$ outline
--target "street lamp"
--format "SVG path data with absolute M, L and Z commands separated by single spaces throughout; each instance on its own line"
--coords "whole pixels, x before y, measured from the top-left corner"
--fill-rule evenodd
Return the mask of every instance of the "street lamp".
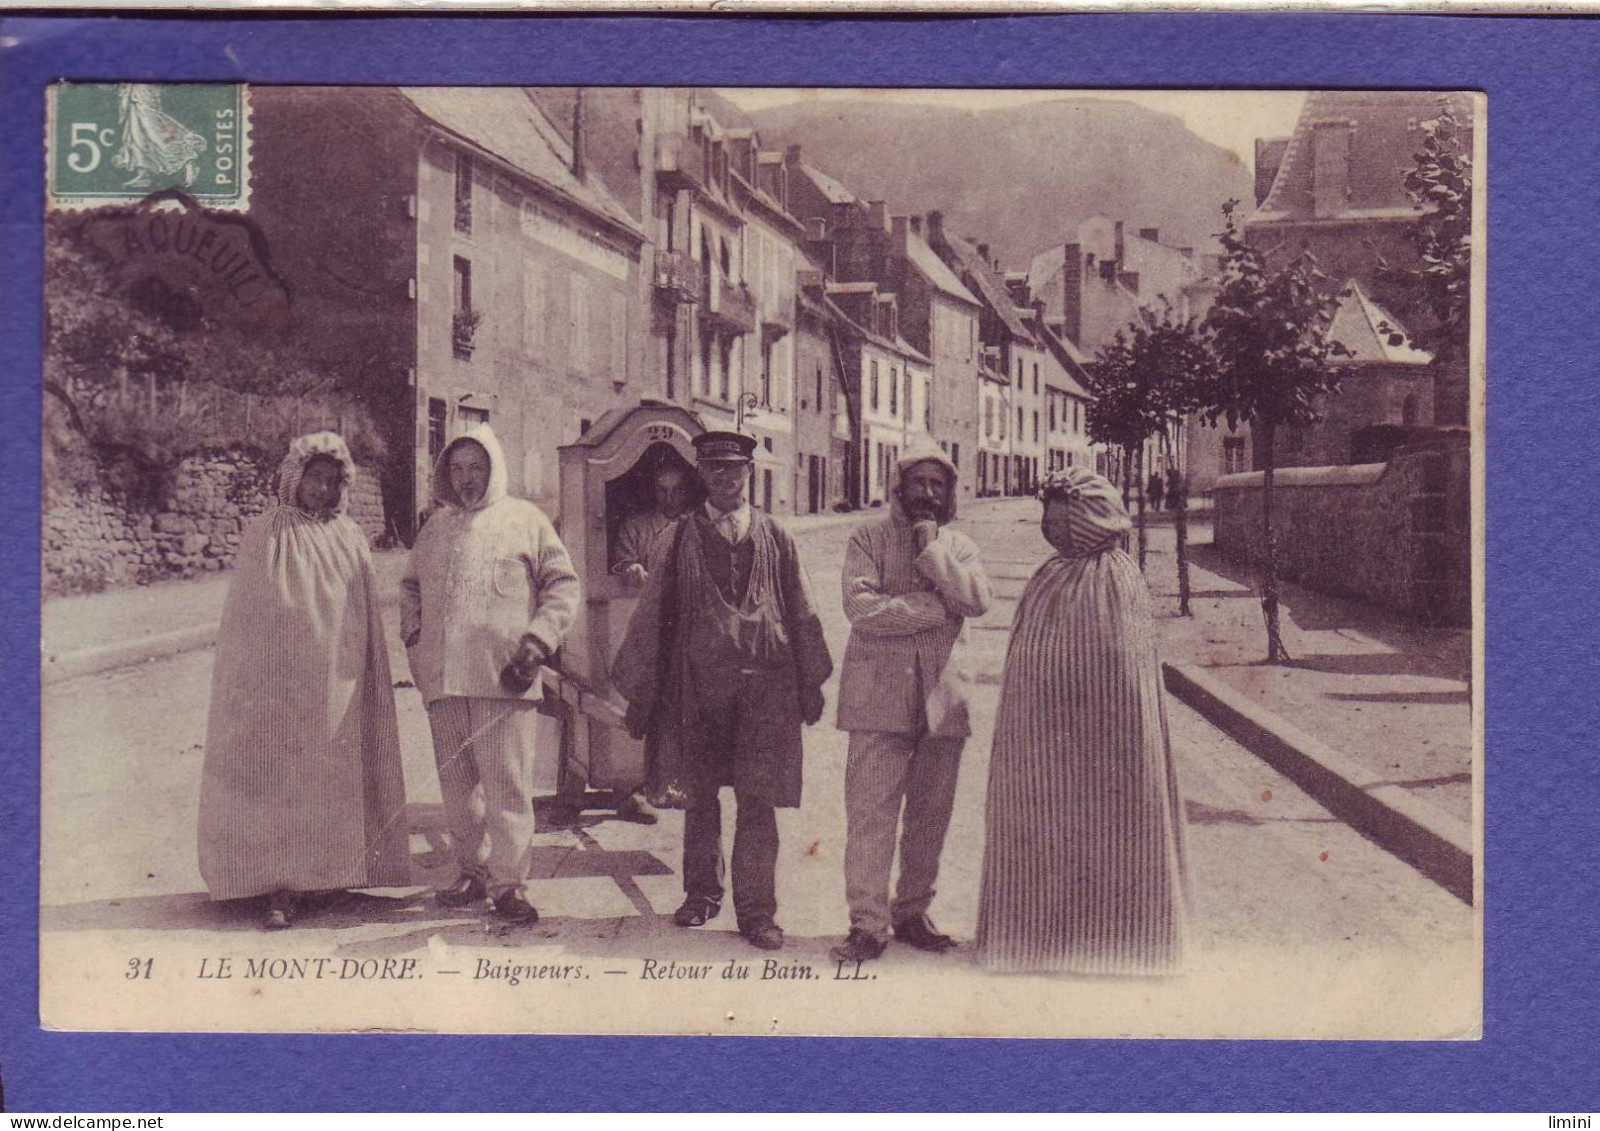
M 743 434 L 745 417 L 759 411 L 760 401 L 753 392 L 745 392 L 738 397 L 736 403 L 736 412 L 735 431 Z

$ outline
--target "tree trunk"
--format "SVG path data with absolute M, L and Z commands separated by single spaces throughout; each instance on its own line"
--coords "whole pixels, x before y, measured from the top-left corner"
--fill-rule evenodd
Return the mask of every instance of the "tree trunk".
M 1130 498 L 1129 492 L 1132 473 L 1132 451 L 1125 446 L 1121 446 L 1122 462 L 1122 500 L 1125 511 L 1129 510 Z M 1122 548 L 1125 553 L 1130 547 L 1130 539 L 1128 534 L 1124 533 L 1121 540 Z
M 1175 508 L 1175 532 L 1178 590 L 1179 599 L 1178 614 L 1182 616 L 1192 616 L 1190 605 L 1191 586 L 1187 550 L 1187 501 L 1188 487 L 1186 470 L 1176 458 L 1172 464 L 1176 469 L 1176 478 L 1180 488 Z M 1169 478 L 1168 487 L 1172 486 Z
M 1140 443 L 1138 451 L 1137 478 L 1137 560 L 1141 573 L 1145 571 L 1147 552 L 1146 509 L 1146 476 L 1145 443 Z
M 1263 547 L 1260 570 L 1260 599 L 1267 632 L 1267 663 L 1278 664 L 1287 662 L 1290 658 L 1282 642 L 1279 613 L 1276 544 L 1272 518 L 1275 453 L 1274 449 L 1275 425 L 1269 421 L 1263 423 L 1262 449 L 1264 458 L 1263 474 L 1262 515 Z

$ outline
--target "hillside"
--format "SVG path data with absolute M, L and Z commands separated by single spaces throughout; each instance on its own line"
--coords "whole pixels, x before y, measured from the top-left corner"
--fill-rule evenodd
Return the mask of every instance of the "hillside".
M 1177 117 L 1125 102 L 1064 96 L 1058 102 L 961 112 L 940 107 L 877 103 L 871 99 L 804 102 L 738 115 L 760 128 L 764 147 L 801 143 L 806 161 L 837 177 L 862 199 L 884 199 L 892 212 L 944 211 L 951 230 L 990 244 L 1006 266 L 1021 270 L 1039 250 L 1071 239 L 1080 221 L 1098 215 L 1127 220 L 1128 228 L 1159 227 L 1163 244 L 1212 248 L 1223 201 L 1253 199 L 1250 169 L 1234 154 L 1197 137 Z

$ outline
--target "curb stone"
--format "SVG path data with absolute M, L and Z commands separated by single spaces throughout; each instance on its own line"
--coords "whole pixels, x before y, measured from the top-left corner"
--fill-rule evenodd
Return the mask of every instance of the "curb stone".
M 1469 905 L 1473 902 L 1474 870 L 1471 826 L 1397 785 L 1360 785 L 1373 776 L 1344 755 L 1246 697 L 1195 665 L 1162 663 L 1166 689 L 1272 767 L 1284 774 L 1340 819 Z
M 218 623 L 207 623 L 106 646 L 82 649 L 57 654 L 47 653 L 42 655 L 41 682 L 47 684 L 118 669 L 207 647 L 214 643 L 219 627 Z

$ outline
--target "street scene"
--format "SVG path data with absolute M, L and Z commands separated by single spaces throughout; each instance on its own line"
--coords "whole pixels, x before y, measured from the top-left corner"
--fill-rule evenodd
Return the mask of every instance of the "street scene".
M 1466 1039 L 1482 1016 L 1473 580 L 1475 377 L 1468 316 L 1417 263 L 1471 270 L 1472 101 L 1438 93 L 1239 95 L 1213 105 L 1047 94 L 1011 102 L 789 100 L 772 91 L 190 88 L 112 86 L 61 94 L 71 113 L 160 121 L 175 154 L 124 148 L 128 175 L 57 185 L 48 242 L 41 793 L 41 1005 L 46 1026 L 78 1029 Z M 1073 746 L 1032 720 L 1100 716 L 1094 685 L 1033 679 L 1043 585 L 1064 562 L 1113 560 L 1150 590 L 1111 631 L 1115 653 L 1149 658 L 1134 710 L 1158 786 L 1154 824 L 1081 829 L 1023 808 L 1026 836 L 1090 841 L 1090 860 L 1149 834 L 1167 860 L 1112 886 L 1182 942 L 1183 961 L 1139 964 L 1162 948 L 1007 966 L 1000 833 L 1017 754 L 1072 764 Z M 217 855 L 272 809 L 217 792 L 223 750 L 262 742 L 240 722 L 282 678 L 274 621 L 247 622 L 227 595 L 336 560 L 274 516 L 306 512 L 318 460 L 343 467 L 329 511 L 372 555 L 353 623 L 317 605 L 283 639 L 314 639 L 325 615 L 362 712 L 393 697 L 397 734 L 365 718 L 360 760 L 387 758 L 393 779 L 306 777 L 289 804 L 366 822 L 368 877 L 281 892 L 244 877 L 261 861 Z M 861 867 L 875 721 L 912 671 L 910 743 L 946 738 L 949 824 L 879 912 Z M 765 584 L 800 674 L 771 707 L 748 657 L 727 668 L 735 696 L 677 725 L 657 702 L 723 644 L 650 617 L 663 600 L 744 576 L 742 623 L 757 621 Z M 873 600 L 909 583 L 951 633 L 932 671 L 861 659 Z M 1085 163 L 1049 206 L 1014 202 L 962 142 L 985 135 L 1035 189 L 1056 175 L 1038 130 Z M 913 530 L 919 580 L 861 582 L 863 547 Z M 891 800 L 889 855 L 918 832 L 915 770 Z M 700 519 L 730 541 L 733 566 L 683 566 Z M 754 780 L 737 753 L 793 724 L 803 756 L 763 755 Z M 471 553 L 485 554 L 487 604 L 467 615 L 455 589 Z M 223 161 L 225 113 L 248 104 L 249 164 Z M 970 603 L 926 558 L 969 546 Z M 948 507 L 918 511 L 916 469 L 938 468 Z M 314 168 L 292 151 L 309 134 L 339 141 L 341 158 Z M 734 751 L 712 786 L 696 776 L 696 743 Z M 1166 187 L 1114 176 L 1155 155 L 1170 159 Z M 466 705 L 515 705 L 502 741 Z M 685 855 L 710 826 L 733 861 Z M 501 790 L 488 747 L 533 788 Z M 1226 104 L 1242 134 L 1202 135 Z M 482 530 L 491 510 L 534 531 Z M 667 641 L 639 674 L 629 656 Z

